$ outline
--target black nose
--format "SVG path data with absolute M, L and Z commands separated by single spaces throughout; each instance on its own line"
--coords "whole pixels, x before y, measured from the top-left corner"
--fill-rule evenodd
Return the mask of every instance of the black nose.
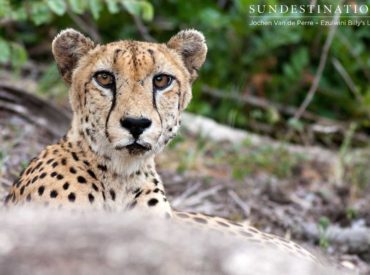
M 123 118 L 120 120 L 121 126 L 129 131 L 136 140 L 144 131 L 146 129 L 150 127 L 152 122 L 151 121 L 151 120 L 145 118 L 141 118 L 137 119 L 138 118 L 133 118 L 127 117 L 129 118 Z

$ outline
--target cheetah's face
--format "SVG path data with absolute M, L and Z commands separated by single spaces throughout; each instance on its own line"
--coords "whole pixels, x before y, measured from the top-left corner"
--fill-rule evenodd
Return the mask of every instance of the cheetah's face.
M 203 35 L 195 30 L 183 31 L 171 38 L 169 42 L 165 44 L 152 43 L 133 41 L 121 41 L 103 45 L 96 45 L 88 38 L 76 31 L 69 29 L 59 34 L 53 41 L 53 52 L 59 69 L 65 81 L 71 85 L 70 97 L 72 108 L 74 112 L 74 121 L 93 150 L 102 154 L 126 154 L 140 157 L 160 151 L 169 140 L 174 137 L 179 127 L 180 113 L 187 105 L 191 98 L 191 85 L 197 75 L 197 71 L 204 62 L 207 50 Z

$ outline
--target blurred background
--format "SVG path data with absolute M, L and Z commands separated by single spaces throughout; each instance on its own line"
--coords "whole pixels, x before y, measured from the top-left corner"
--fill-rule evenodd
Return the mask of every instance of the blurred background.
M 339 244 L 325 233 L 332 227 L 350 229 L 359 226 L 367 230 L 370 225 L 370 173 L 369 169 L 370 101 L 370 17 L 363 18 L 368 26 L 251 26 L 250 5 L 307 4 L 327 4 L 370 5 L 370 0 L 325 1 L 239 0 L 166 1 L 124 0 L 35 0 L 31 1 L 11 0 L 0 0 L 0 81 L 7 84 L 3 91 L 14 86 L 48 102 L 68 114 L 68 89 L 61 80 L 51 54 L 51 41 L 60 30 L 69 27 L 75 28 L 99 43 L 105 43 L 121 39 L 130 39 L 165 42 L 180 29 L 194 28 L 204 33 L 209 49 L 207 59 L 193 88 L 193 99 L 188 109 L 190 113 L 213 119 L 221 124 L 246 131 L 241 142 L 217 142 L 196 134 L 184 131 L 172 142 L 159 162 L 163 177 L 172 183 L 167 187 L 177 207 L 227 216 L 234 219 L 248 218 L 255 225 L 267 231 L 288 235 L 321 247 L 327 252 L 360 266 L 370 261 L 369 246 L 355 247 L 345 241 L 346 248 L 339 252 L 334 247 Z M 21 121 L 14 118 L 15 108 L 10 116 L 0 112 L 0 177 L 6 189 L 32 155 L 56 137 L 49 137 L 41 131 L 29 130 Z M 317 226 L 314 238 L 303 221 L 299 230 L 294 229 L 301 223 L 289 220 L 294 215 Z M 284 20 L 297 19 L 297 14 L 284 14 Z M 260 208 L 260 204 L 270 206 L 267 211 Z M 6 96 L 0 93 L 0 98 L 5 102 Z M 269 20 L 269 15 L 263 15 L 264 20 Z M 303 18 L 308 14 L 298 14 Z
M 370 93 L 369 83 L 370 77 L 369 27 L 341 27 L 336 29 L 315 96 L 298 120 L 295 116 L 314 80 L 330 27 L 316 26 L 250 26 L 249 6 L 258 3 L 269 5 L 297 3 L 297 1 L 284 1 L 272 0 L 260 1 L 240 0 L 168 1 L 100 0 L 85 1 L 81 0 L 20 1 L 0 0 L 0 64 L 11 66 L 18 75 L 25 64 L 36 64 L 39 89 L 45 96 L 65 97 L 66 89 L 61 83 L 50 50 L 50 43 L 55 35 L 63 28 L 74 27 L 100 43 L 104 43 L 119 39 L 155 40 L 165 43 L 176 31 L 187 28 L 197 28 L 205 34 L 209 48 L 207 61 L 194 88 L 194 99 L 188 111 L 214 118 L 222 123 L 302 144 L 321 144 L 335 148 L 341 145 L 348 129 L 353 131 L 353 146 L 366 146 L 369 131 Z M 345 3 L 359 5 L 367 2 L 352 0 Z M 333 4 L 341 1 L 319 1 L 325 4 Z M 286 14 L 287 19 L 296 15 Z M 299 1 L 306 4 L 310 1 Z

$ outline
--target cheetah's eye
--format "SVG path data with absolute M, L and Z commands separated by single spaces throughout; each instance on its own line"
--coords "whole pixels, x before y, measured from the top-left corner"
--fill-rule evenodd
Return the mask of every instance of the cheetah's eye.
M 112 88 L 112 86 L 114 83 L 114 77 L 111 73 L 104 71 L 100 71 L 102 72 L 97 72 L 94 76 L 94 78 L 98 84 L 104 88 Z
M 154 76 L 153 81 L 153 86 L 158 90 L 162 90 L 168 87 L 172 83 L 173 79 L 173 77 L 169 75 L 164 74 L 161 74 Z

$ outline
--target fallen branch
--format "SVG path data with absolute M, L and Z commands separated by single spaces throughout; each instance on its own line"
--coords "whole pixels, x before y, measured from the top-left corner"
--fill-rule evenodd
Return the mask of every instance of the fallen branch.
M 193 135 L 200 136 L 207 138 L 215 142 L 229 142 L 235 144 L 240 144 L 246 141 L 246 139 L 251 146 L 265 146 L 267 145 L 272 148 L 279 149 L 285 149 L 292 153 L 301 154 L 305 155 L 306 159 L 314 159 L 318 161 L 322 160 L 325 161 L 337 159 L 337 154 L 332 151 L 316 146 L 300 146 L 274 140 L 268 137 L 262 136 L 238 129 L 233 128 L 229 126 L 220 124 L 209 118 L 204 117 L 188 113 L 184 113 L 182 117 L 182 125 L 183 129 Z
M 242 95 L 236 92 L 229 92 L 223 91 L 206 86 L 202 86 L 202 92 L 205 94 L 218 99 L 226 99 L 245 104 L 254 108 L 259 108 L 267 111 L 273 109 L 283 116 L 289 118 L 295 115 L 298 111 L 298 109 L 292 106 L 286 106 L 275 102 L 271 102 L 265 99 L 251 95 Z M 321 140 L 321 137 L 330 135 L 335 137 L 339 145 L 345 136 L 349 126 L 348 123 L 334 120 L 316 115 L 305 110 L 300 117 L 309 122 L 305 126 L 305 133 L 313 134 L 313 138 L 316 142 Z M 257 121 L 249 121 L 248 126 L 251 130 L 274 137 L 277 132 L 290 130 L 291 126 L 287 125 L 288 121 L 285 122 L 286 125 L 281 125 L 277 126 Z M 353 135 L 352 143 L 362 145 L 367 144 L 368 138 L 367 134 L 360 132 L 358 132 Z M 304 140 L 300 138 L 297 143 L 305 144 Z M 304 137 L 309 136 L 305 134 Z
M 264 110 L 273 109 L 286 116 L 293 116 L 298 110 L 296 107 L 283 105 L 276 102 L 272 102 L 260 97 L 255 96 L 246 94 L 241 95 L 240 93 L 236 92 L 228 92 L 217 89 L 212 88 L 206 85 L 202 86 L 202 92 L 213 97 L 223 99 L 227 99 L 232 100 L 237 102 L 241 102 L 254 107 L 264 109 Z M 329 124 L 344 125 L 337 121 L 326 118 L 321 117 L 305 110 L 302 114 L 302 118 L 311 121 L 320 121 Z
M 61 110 L 52 104 L 38 97 L 7 84 L 0 84 L 0 111 L 14 113 L 33 124 L 43 128 L 51 134 L 57 137 L 63 136 L 69 128 L 71 116 L 70 112 Z

